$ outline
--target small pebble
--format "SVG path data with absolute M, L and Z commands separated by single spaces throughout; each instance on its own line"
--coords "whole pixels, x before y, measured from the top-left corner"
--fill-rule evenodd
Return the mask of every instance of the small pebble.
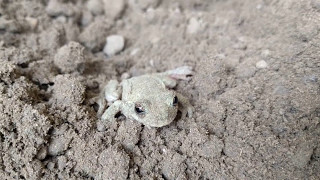
M 28 23 L 30 25 L 31 29 L 35 29 L 38 24 L 38 20 L 36 18 L 30 17 L 26 17 L 25 19 Z
M 130 53 L 131 56 L 135 56 L 140 50 L 139 48 L 134 48 L 136 49 L 133 49 Z
M 49 162 L 47 165 L 47 169 L 52 170 L 50 171 L 54 170 L 55 164 L 54 162 Z
M 103 50 L 104 53 L 109 56 L 113 56 L 123 50 L 125 44 L 125 40 L 124 40 L 123 36 L 117 35 L 111 35 L 106 38 L 106 44 Z
M 267 68 L 268 64 L 263 60 L 259 61 L 256 63 L 256 68 L 261 69 Z
M 40 160 L 46 159 L 44 158 L 46 157 L 48 152 L 48 148 L 45 146 L 41 148 L 40 149 L 37 154 L 37 158 Z
M 192 17 L 189 21 L 187 28 L 187 33 L 192 34 L 194 34 L 200 31 L 202 24 L 201 26 L 201 22 L 197 19 L 198 18 Z

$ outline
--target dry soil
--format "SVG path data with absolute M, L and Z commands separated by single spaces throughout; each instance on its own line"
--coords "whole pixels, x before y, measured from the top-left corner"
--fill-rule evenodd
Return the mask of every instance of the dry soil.
M 320 0 L 179 0 L 130 0 L 126 1 L 98 0 L 83 1 L 71 0 L 41 0 L 19 1 L 0 0 L 0 179 L 320 179 L 320 20 Z M 120 116 L 116 122 L 107 124 L 107 131 L 99 132 L 96 126 L 96 115 L 97 105 L 94 100 L 108 80 L 168 70 L 184 65 L 193 66 L 194 74 L 190 81 L 181 81 L 175 90 L 188 97 L 195 108 L 194 118 L 181 118 L 162 128 L 147 128 L 137 122 Z M 119 54 L 109 57 L 102 52 L 108 35 L 122 35 L 125 39 L 125 47 Z

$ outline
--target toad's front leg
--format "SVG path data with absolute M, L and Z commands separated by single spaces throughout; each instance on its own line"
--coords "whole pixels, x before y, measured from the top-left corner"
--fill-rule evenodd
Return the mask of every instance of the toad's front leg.
M 117 80 L 110 80 L 106 86 L 103 89 L 100 95 L 98 102 L 99 108 L 97 114 L 98 117 L 102 117 L 101 116 L 107 105 L 107 104 L 110 105 L 115 101 L 120 99 L 122 88 Z
M 106 121 L 111 121 L 111 122 L 116 120 L 115 115 L 116 117 L 116 114 L 122 111 L 123 105 L 125 103 L 121 102 L 123 101 L 117 100 L 112 105 L 108 107 L 102 115 L 100 120 L 97 123 L 97 127 L 99 131 L 104 131 L 105 129 L 105 125 Z

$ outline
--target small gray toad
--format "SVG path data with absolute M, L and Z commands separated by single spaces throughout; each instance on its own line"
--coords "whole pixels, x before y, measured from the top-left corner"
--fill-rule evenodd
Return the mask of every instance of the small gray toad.
M 98 102 L 99 106 L 98 115 L 101 119 L 98 123 L 98 130 L 104 130 L 104 121 L 114 121 L 116 114 L 120 112 L 128 118 L 136 120 L 148 127 L 161 127 L 170 124 L 176 116 L 179 109 L 182 113 L 182 117 L 189 116 L 187 117 L 192 117 L 193 108 L 189 102 L 189 100 L 183 96 L 181 94 L 170 89 L 175 87 L 178 79 L 187 80 L 192 73 L 192 68 L 188 66 L 184 66 L 176 69 L 167 71 L 162 73 L 158 73 L 147 75 L 143 75 L 124 80 L 120 83 L 116 80 L 112 80 L 106 85 Z M 106 104 L 106 100 L 109 106 L 104 112 Z

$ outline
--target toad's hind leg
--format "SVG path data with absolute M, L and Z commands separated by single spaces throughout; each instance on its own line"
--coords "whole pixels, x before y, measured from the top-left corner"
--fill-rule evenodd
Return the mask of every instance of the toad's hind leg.
M 100 117 L 105 109 L 108 103 L 109 105 L 111 104 L 115 101 L 120 99 L 122 89 L 117 80 L 110 80 L 106 86 L 105 86 L 100 94 L 100 96 L 98 102 L 99 108 L 97 113 L 98 117 Z
M 122 101 L 118 100 L 112 104 L 112 105 L 108 107 L 102 115 L 100 120 L 97 123 L 97 127 L 99 131 L 103 131 L 105 129 L 105 125 L 106 121 L 111 121 L 111 122 L 116 120 L 115 116 L 121 111 L 123 105 Z
M 192 67 L 190 66 L 182 66 L 175 69 L 171 70 L 169 70 L 163 73 L 164 74 L 165 74 L 174 79 L 179 80 L 177 79 L 185 80 L 189 80 L 191 75 L 193 74 Z
M 166 71 L 167 72 L 152 74 L 157 77 L 164 83 L 166 87 L 170 88 L 174 88 L 177 84 L 177 80 L 189 80 L 193 72 L 192 71 L 192 67 L 188 66 L 183 66 L 175 69 Z

